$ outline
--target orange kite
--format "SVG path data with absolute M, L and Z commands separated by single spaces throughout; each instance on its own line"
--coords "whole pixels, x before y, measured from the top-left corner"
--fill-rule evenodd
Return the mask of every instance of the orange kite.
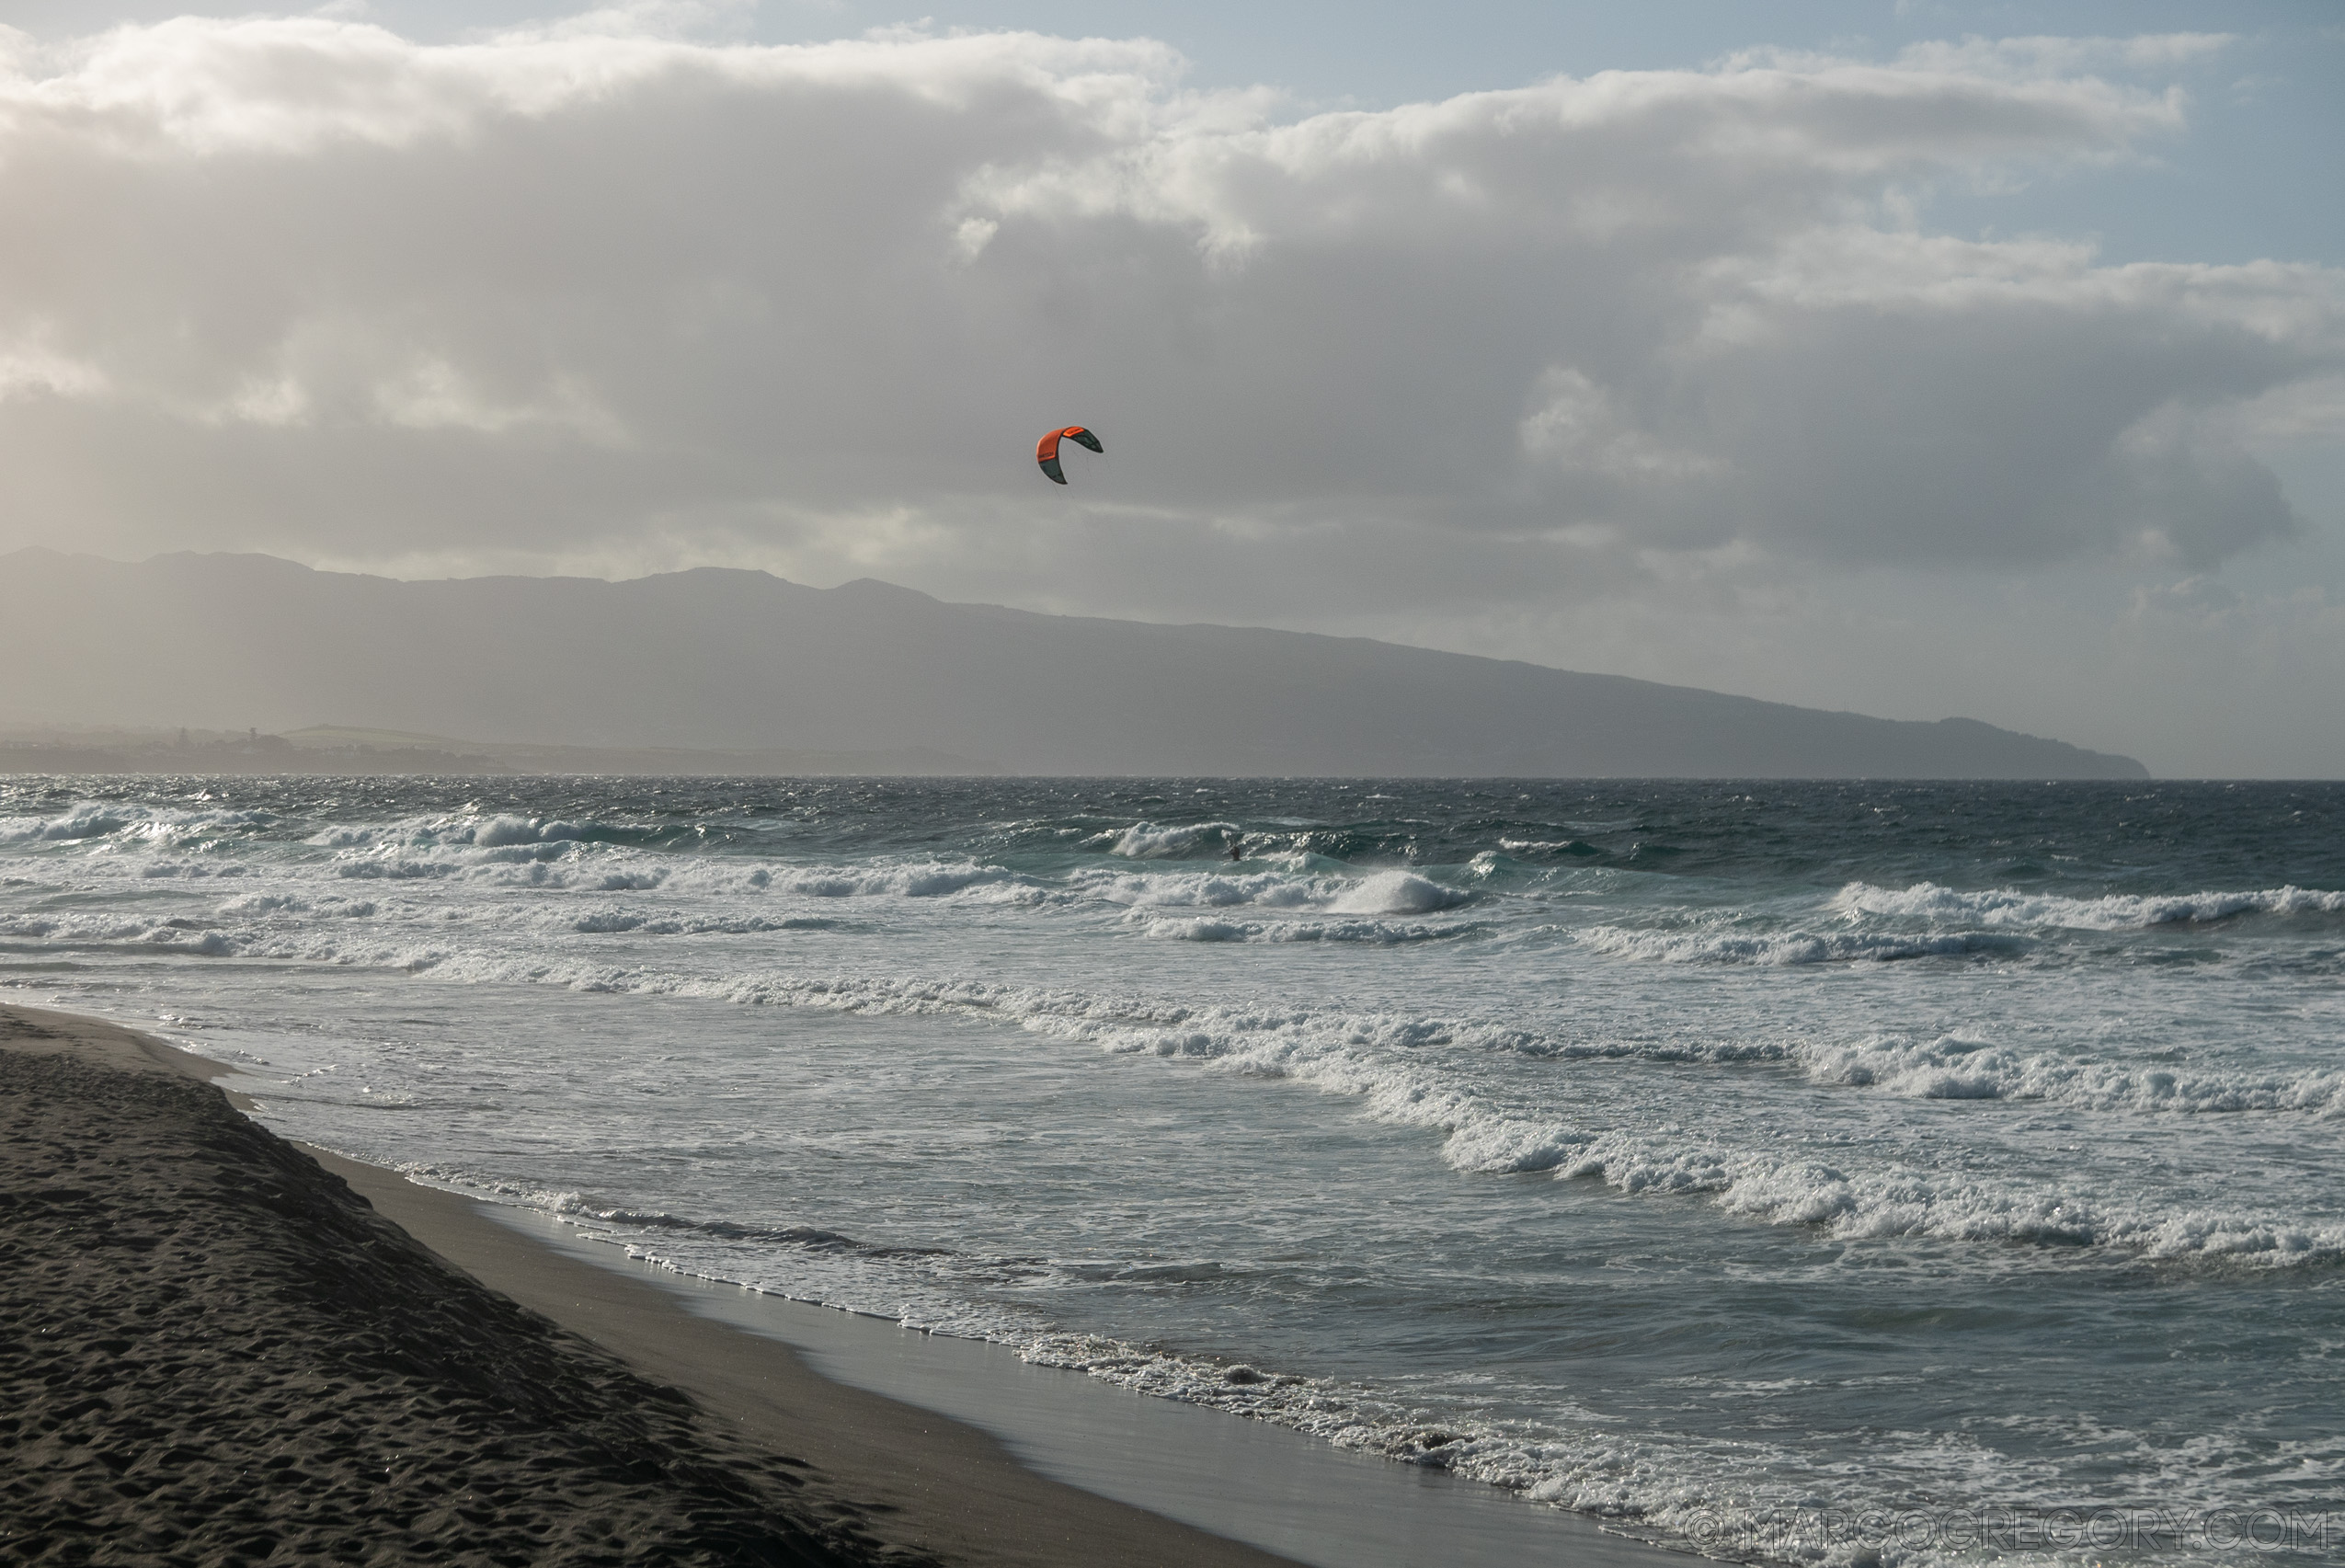
M 1062 440 L 1070 440 L 1095 452 L 1104 452 L 1103 443 L 1090 429 L 1078 426 L 1070 426 L 1047 433 L 1036 445 L 1036 460 L 1043 473 L 1054 483 L 1064 485 L 1068 482 L 1062 471 L 1058 457 L 1059 444 Z

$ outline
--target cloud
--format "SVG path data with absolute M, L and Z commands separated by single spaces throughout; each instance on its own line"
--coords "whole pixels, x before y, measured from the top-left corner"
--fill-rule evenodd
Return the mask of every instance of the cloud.
M 1958 41 L 1931 41 L 1911 45 L 1898 55 L 1899 64 L 1912 69 L 2014 76 L 2063 76 L 2095 71 L 2139 72 L 2178 69 L 2207 61 L 2232 49 L 2238 41 L 2237 35 L 2211 33 L 2169 33 L 2122 38 L 2037 36 L 1995 39 L 1972 36 Z
M 1272 94 L 1188 92 L 1178 55 L 1156 42 L 907 31 L 792 49 L 693 41 L 727 6 L 652 3 L 459 45 L 429 47 L 337 17 L 175 21 L 0 54 L 0 539 L 132 553 L 199 544 L 412 568 L 752 561 L 803 572 L 852 569 L 1076 607 L 1236 614 L 1334 585 L 1355 603 L 1484 605 L 1598 595 L 1728 562 L 2025 573 L 2068 561 L 2146 561 L 2193 573 L 2302 526 L 2261 456 L 2267 433 L 2329 420 L 2345 365 L 2345 274 L 2307 266 L 2104 265 L 2083 245 L 1931 235 L 1909 221 L 1914 191 L 2137 156 L 2186 126 L 2179 92 L 2128 79 L 2218 53 L 2221 39 L 1964 41 L 1877 63 L 1751 55 L 1703 71 L 1612 73 L 1389 109 L 1284 119 Z M 1071 418 L 1101 428 L 1110 449 L 1062 493 L 1039 486 L 1026 454 L 1038 429 Z

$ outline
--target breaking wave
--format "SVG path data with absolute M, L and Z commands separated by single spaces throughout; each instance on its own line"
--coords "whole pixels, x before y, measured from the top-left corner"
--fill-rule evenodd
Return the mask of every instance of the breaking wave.
M 1850 919 L 1884 918 L 1944 925 L 1971 925 L 1999 929 L 2118 931 L 2169 925 L 2221 922 L 2250 914 L 2345 913 L 2345 891 L 2309 890 L 2292 887 L 2253 891 L 2213 891 L 2168 895 L 2113 895 L 2091 899 L 2005 889 L 1964 893 L 1926 882 L 1897 890 L 1855 882 L 1844 887 L 1829 908 Z
M 1460 1172 L 1597 1179 L 1621 1193 L 1706 1196 L 1727 1213 L 1771 1223 L 1816 1227 L 1841 1240 L 1916 1239 L 2114 1247 L 2155 1258 L 2229 1257 L 2274 1265 L 2321 1262 L 2345 1255 L 2345 1225 L 2197 1207 L 2163 1213 L 2123 1196 L 1927 1171 L 1893 1162 L 1877 1167 L 1782 1159 L 1700 1136 L 1584 1126 L 1499 1104 L 1411 1056 L 1417 1047 L 1473 1035 L 1474 1027 L 1439 1019 L 1184 1006 L 967 981 L 921 981 L 755 976 L 714 990 L 738 1002 L 818 1006 L 873 1014 L 982 1015 L 1089 1044 L 1104 1051 L 1184 1059 L 1254 1078 L 1290 1080 L 1357 1100 L 1372 1119 L 1441 1132 L 1443 1162 Z M 2305 1085 L 2305 1109 L 2335 1104 L 2335 1086 Z M 625 987 L 712 994 L 708 988 L 646 980 Z
M 1665 963 L 1783 966 L 2017 956 L 2065 931 L 2117 932 L 2216 924 L 2251 916 L 2327 915 L 2345 912 L 2345 893 L 2288 887 L 2266 890 L 2161 895 L 2115 895 L 2089 899 L 2005 889 L 1964 893 L 1927 882 L 1894 890 L 1859 882 L 1845 886 L 1819 912 L 1834 924 L 1819 930 L 1775 916 L 1761 919 L 1745 910 L 1725 911 L 1676 923 L 1648 925 L 1595 924 L 1573 933 L 1584 946 L 1607 956 Z
M 2008 955 L 2027 949 L 2025 937 L 1987 933 L 1901 934 L 1847 932 L 1744 933 L 1731 932 L 1636 930 L 1599 924 L 1576 933 L 1580 943 L 1594 951 L 1610 956 L 1680 964 L 1747 964 L 1786 966 L 1832 963 L 1888 962 L 1921 958 Z
M 1237 823 L 1217 822 L 1165 827 L 1141 821 L 1113 834 L 1101 834 L 1085 841 L 1086 847 L 1104 848 L 1107 853 L 1136 859 L 1180 858 L 1224 850 L 1241 834 Z
M 2324 1068 L 2291 1072 L 2213 1070 L 2074 1059 L 2049 1053 L 2026 1051 L 1960 1036 L 1945 1036 L 1927 1041 L 1877 1036 L 1853 1044 L 1803 1046 L 1797 1055 L 1809 1078 L 1817 1083 L 1880 1089 L 1913 1099 L 2040 1100 L 2099 1111 L 2203 1114 L 2294 1112 L 2345 1117 L 2345 1071 Z

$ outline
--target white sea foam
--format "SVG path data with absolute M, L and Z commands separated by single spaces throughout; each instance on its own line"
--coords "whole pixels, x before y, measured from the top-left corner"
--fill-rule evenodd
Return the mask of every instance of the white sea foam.
M 1012 874 L 999 866 L 968 862 L 927 861 L 832 869 L 775 871 L 769 885 L 773 891 L 819 898 L 888 897 L 925 898 L 957 894 L 969 888 L 1006 881 Z
M 0 915 L 0 936 L 30 939 L 54 944 L 160 948 L 207 956 L 223 956 L 240 950 L 230 933 L 186 921 L 159 921 L 132 914 L 103 912 L 45 915 L 24 913 Z
M 2067 1058 L 2040 1051 L 2027 1051 L 1950 1034 L 1927 1040 L 1879 1035 L 1852 1043 L 1805 1045 L 1797 1053 L 1810 1079 L 1819 1083 L 1877 1088 L 1911 1098 L 2042 1100 L 2095 1110 L 2208 1114 L 2260 1111 L 2313 1113 L 2325 1116 L 2345 1116 L 2345 1072 L 2325 1067 L 2287 1072 L 2195 1070 Z
M 466 879 L 509 887 L 608 891 L 660 889 L 701 894 L 761 892 L 819 898 L 883 897 L 933 898 L 1012 879 L 1004 867 L 964 860 L 882 861 L 851 865 L 780 867 L 729 860 L 689 860 L 595 841 L 600 824 L 500 817 L 476 826 L 383 833 L 339 829 L 308 841 L 332 851 L 328 863 L 334 876 L 357 880 Z
M 1440 885 L 1415 873 L 1394 869 L 1357 877 L 1279 871 L 1144 873 L 1078 872 L 1066 878 L 1069 895 L 1125 907 L 1138 915 L 1199 909 L 1254 913 L 1331 914 L 1356 916 L 1424 914 L 1449 910 L 1470 901 L 1473 895 Z M 1316 940 L 1292 932 L 1284 936 L 1269 934 L 1277 928 L 1265 921 L 1187 921 L 1196 933 L 1209 933 L 1202 939 Z M 1161 921 L 1147 923 L 1154 934 L 1184 935 L 1183 921 Z M 1318 924 L 1321 933 L 1334 928 L 1323 921 Z
M 1893 961 L 2011 953 L 2023 949 L 2026 939 L 2005 934 L 1962 933 L 1906 934 L 1879 933 L 1797 931 L 1746 933 L 1712 928 L 1689 930 L 1637 929 L 1598 924 L 1575 933 L 1579 943 L 1594 951 L 1610 956 L 1678 964 L 1746 964 L 1774 966 Z
M 2055 928 L 2099 931 L 2139 929 L 2168 924 L 2216 922 L 2249 914 L 2345 913 L 2345 892 L 2284 887 L 2249 891 L 2211 891 L 2168 895 L 2116 895 L 2088 899 L 2010 889 L 1962 892 L 1925 882 L 1898 890 L 1856 882 L 1843 887 L 1829 908 L 1850 918 L 1888 918 L 1932 924 L 2030 930 Z
M 479 847 L 489 848 L 520 844 L 553 843 L 583 840 L 600 825 L 499 815 L 470 830 L 470 841 Z
M 1331 907 L 1338 912 L 1365 914 L 1424 913 L 1453 908 L 1468 901 L 1471 896 L 1407 871 L 1389 870 L 1374 873 L 1337 896 Z
M 53 818 L 22 817 L 0 818 L 0 845 L 39 842 L 73 843 L 120 839 L 174 847 L 215 835 L 237 835 L 273 825 L 278 819 L 272 813 L 246 810 L 207 809 L 191 810 L 80 803 Z
M 1666 963 L 1785 966 L 2024 954 L 2046 933 L 2070 930 L 2111 932 L 2228 921 L 2244 916 L 2345 913 L 2345 892 L 2296 888 L 2155 896 L 2124 895 L 2088 899 L 2009 890 L 1962 892 L 1926 882 L 1896 890 L 1851 882 L 1819 911 L 1837 924 L 1822 930 L 1776 924 L 1752 930 L 1746 914 L 1729 911 L 1684 924 L 1650 926 L 1595 925 L 1573 933 L 1583 945 L 1605 955 Z
M 783 916 L 688 914 L 607 908 L 582 912 L 570 920 L 571 930 L 588 933 L 630 933 L 645 936 L 709 934 L 753 934 L 762 933 L 829 929 L 834 922 L 826 920 Z
M 1105 848 L 1108 853 L 1137 859 L 1174 858 L 1194 855 L 1211 848 L 1226 845 L 1241 831 L 1236 823 L 1216 822 L 1165 827 L 1147 822 L 1137 823 L 1114 835 L 1100 834 L 1086 842 Z
M 1511 854 L 1550 854 L 1561 853 L 1592 857 L 1601 853 L 1579 839 L 1553 840 L 1502 839 L 1498 841 L 1500 848 Z
M 1274 871 L 1226 872 L 1131 873 L 1080 869 L 1066 878 L 1069 893 L 1109 903 L 1157 909 L 1207 908 L 1312 909 L 1328 907 L 1347 885 L 1338 878 L 1295 876 Z
M 413 834 L 333 836 L 356 846 L 333 857 L 337 877 L 477 878 L 555 891 L 641 891 L 807 899 L 970 898 L 1001 905 L 1094 901 L 1123 907 L 1127 922 L 1147 938 L 1186 943 L 1405 944 L 1451 938 L 1475 926 L 1378 915 L 1452 910 L 1470 896 L 1403 869 L 1355 877 L 1269 871 L 1077 872 L 1048 888 L 978 861 L 879 862 L 842 867 L 753 865 L 722 859 L 685 859 L 578 841 L 577 823 L 500 817 L 499 840 L 534 834 L 564 859 L 514 863 L 488 857 L 516 845 L 452 843 L 442 857 L 418 862 L 389 847 Z M 834 922 L 789 911 L 698 907 L 453 905 L 429 913 L 429 932 L 413 928 L 424 910 L 315 887 L 280 885 L 209 906 L 203 933 L 129 912 L 22 913 L 0 919 L 0 935 L 84 944 L 152 946 L 439 972 L 459 979 L 519 978 L 594 990 L 744 989 L 740 982 L 675 982 L 598 957 L 566 959 L 544 946 L 564 933 L 650 937 L 820 933 Z M 1794 1059 L 1810 1082 L 1918 1099 L 2038 1100 L 2097 1110 L 2146 1113 L 2286 1112 L 2345 1117 L 2345 1080 L 2330 1070 L 2249 1073 L 2077 1059 L 1946 1035 L 1916 1039 L 1883 1033 L 1844 1041 L 1585 1041 L 1518 1031 L 1494 1047 L 1529 1056 L 1716 1062 Z M 1683 962 L 1795 963 L 2009 951 L 2012 933 L 1735 935 L 1712 930 L 1642 932 L 1596 925 L 1576 935 L 1596 951 Z M 1480 1127 L 1460 1136 L 1453 1162 L 1473 1169 L 1550 1168 L 1562 1160 L 1552 1131 Z M 528 941 L 521 956 L 478 947 L 462 931 L 480 921 Z M 1662 1182 L 1660 1163 L 1636 1159 L 1623 1167 L 1637 1186 Z M 362 939 L 335 933 L 351 921 L 394 927 Z M 2311 895 L 2259 895 L 2269 909 L 2304 906 Z M 1241 1043 L 1202 1050 L 1248 1060 Z M 1674 1162 L 1664 1185 L 1692 1180 Z
M 1371 920 L 1318 920 L 1248 921 L 1212 917 L 1164 918 L 1136 914 L 1132 922 L 1150 939 L 1188 942 L 1402 944 L 1436 940 L 1457 936 L 1470 927 Z
M 341 919 L 372 917 L 379 911 L 375 901 L 328 895 L 307 897 L 290 892 L 249 894 L 215 906 L 214 917 L 223 921 L 252 921 L 272 916 L 314 915 Z
M 1172 1006 L 976 982 L 758 977 L 726 988 L 733 1001 L 819 1005 L 875 1013 L 976 1013 L 1087 1041 L 1104 1050 L 1191 1059 L 1250 1076 L 1289 1079 L 1358 1099 L 1372 1118 L 1444 1132 L 1443 1159 L 1458 1171 L 1599 1178 L 1622 1193 L 1707 1194 L 1728 1212 L 1780 1224 L 1816 1225 L 1847 1240 L 1903 1237 L 2116 1246 L 2161 1257 L 2227 1253 L 2281 1265 L 2345 1256 L 2345 1225 L 2248 1213 L 2160 1213 L 2122 1199 L 2025 1187 L 1985 1177 L 1950 1177 L 1901 1165 L 1838 1168 L 1737 1149 L 1675 1127 L 1596 1129 L 1501 1108 L 1408 1056 L 1408 1047 L 1454 1037 L 1456 1024 L 1435 1019 Z
M 251 868 L 241 863 L 214 864 L 200 862 L 159 861 L 143 864 L 137 868 L 136 875 L 144 879 L 162 879 L 179 878 L 190 880 L 239 877 L 248 875 Z
M 69 841 L 106 836 L 129 824 L 132 818 L 111 808 L 84 804 L 54 818 L 17 817 L 0 818 L 0 843 L 25 843 L 42 841 Z

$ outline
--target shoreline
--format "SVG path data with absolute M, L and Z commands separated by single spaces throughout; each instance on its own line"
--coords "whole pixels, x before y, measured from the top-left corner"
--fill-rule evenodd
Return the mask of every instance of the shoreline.
M 677 1391 L 718 1446 L 795 1466 L 819 1517 L 847 1533 L 840 1561 L 1267 1568 L 1280 1565 L 1557 1562 L 1582 1568 L 1633 1568 L 1704 1560 L 1607 1531 L 1583 1516 L 1526 1505 L 1489 1486 L 1350 1452 L 1276 1426 L 1113 1388 L 1076 1372 L 1026 1366 L 1003 1347 L 917 1333 L 883 1322 L 674 1274 L 561 1230 L 551 1219 L 415 1183 L 397 1172 L 280 1139 L 239 1114 L 235 1119 L 311 1165 L 320 1183 L 344 1188 L 430 1258 L 584 1342 L 659 1389 Z M 101 1019 L 0 1005 L 0 1053 L 63 1054 L 90 1067 L 202 1082 L 243 1113 L 254 1102 L 217 1084 L 237 1070 Z
M 398 1172 L 296 1145 L 423 1244 L 486 1284 L 613 1352 L 657 1382 L 681 1390 L 735 1435 L 760 1448 L 801 1453 L 889 1517 L 888 1536 L 957 1563 L 1196 1565 L 1200 1568 L 1294 1568 L 1290 1561 L 1040 1476 L 979 1429 L 820 1376 L 793 1347 L 692 1313 L 673 1294 L 630 1270 L 578 1258 L 482 1214 L 478 1200 L 411 1182 Z
M 1684 1568 L 1699 1559 L 1609 1530 L 1584 1516 L 1529 1503 L 1488 1483 L 1343 1447 L 1281 1425 L 1132 1390 L 1075 1369 L 1030 1364 L 1011 1345 L 909 1329 L 891 1320 L 832 1309 L 687 1274 L 636 1257 L 536 1210 L 484 1203 L 476 1208 L 488 1221 L 565 1253 L 646 1282 L 698 1316 L 790 1345 L 820 1377 L 945 1416 L 992 1435 L 1024 1466 L 1043 1475 L 1317 1568 L 1518 1568 L 1522 1564 L 1570 1563 L 1573 1568 Z
M 651 1285 L 543 1247 L 474 1212 L 471 1201 L 340 1157 L 298 1150 L 229 1106 L 212 1079 L 233 1070 L 99 1019 L 0 1005 L 0 1067 L 18 1114 L 7 1151 L 24 1164 L 0 1231 L 11 1261 L 0 1283 L 29 1297 L 10 1315 L 42 1323 L 0 1370 L 16 1405 L 17 1477 L 0 1497 L 0 1549 L 162 1561 L 199 1542 L 205 1559 L 259 1561 L 281 1543 L 373 1562 L 496 1560 L 432 1541 L 498 1530 L 550 1550 L 531 1561 L 1120 1565 L 1126 1568 L 1276 1568 L 1289 1561 L 1036 1475 L 978 1429 L 818 1377 L 788 1346 L 695 1318 Z M 394 1389 L 402 1411 L 440 1401 L 466 1438 L 383 1422 L 351 1392 L 368 1378 L 332 1365 L 343 1341 L 377 1345 L 341 1319 L 385 1310 L 384 1286 L 406 1283 L 441 1310 L 439 1323 L 389 1323 L 391 1361 L 452 1359 L 505 1378 L 490 1397 L 456 1397 L 412 1374 Z M 315 1241 L 313 1207 L 332 1205 L 355 1234 L 329 1237 L 294 1266 L 303 1278 L 334 1276 L 352 1253 L 374 1268 L 364 1299 L 326 1301 L 327 1322 L 289 1322 L 287 1279 L 234 1268 L 248 1249 L 212 1237 L 188 1173 L 261 1205 L 259 1250 Z M 114 1246 L 115 1216 L 134 1206 L 156 1234 L 122 1239 L 143 1261 L 196 1238 L 158 1303 L 141 1302 Z M 578 1431 L 643 1413 L 649 1425 L 607 1470 L 635 1478 L 633 1495 L 581 1467 Z M 517 1406 L 591 1380 L 601 1406 L 553 1409 L 533 1425 Z M 574 1551 L 557 1538 L 597 1527 L 596 1500 L 624 1517 Z M 144 1160 L 167 1168 L 159 1181 L 132 1169 Z M 498 1414 L 509 1428 L 473 1440 Z M 283 1491 L 255 1476 L 297 1478 Z M 99 1119 L 64 1127 L 77 1108 Z M 322 1425 L 336 1442 L 305 1442 Z

